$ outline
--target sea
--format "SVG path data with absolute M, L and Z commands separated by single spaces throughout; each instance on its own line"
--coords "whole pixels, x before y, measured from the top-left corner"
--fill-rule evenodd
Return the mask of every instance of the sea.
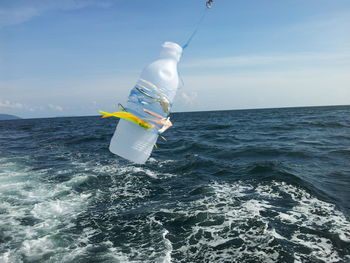
M 332 106 L 176 113 L 171 115 L 174 126 L 165 133 L 166 141 L 159 140 L 158 145 L 145 165 L 136 165 L 110 153 L 107 149 L 118 119 L 102 119 L 98 116 L 16 120 L 0 121 L 0 263 L 22 263 L 162 262 L 237 262 L 241 263 L 270 262 L 311 263 L 350 262 L 350 106 Z

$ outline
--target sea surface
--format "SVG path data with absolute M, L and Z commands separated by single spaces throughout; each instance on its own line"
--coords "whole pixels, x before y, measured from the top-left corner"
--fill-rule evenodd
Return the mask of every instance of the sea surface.
M 268 262 L 312 263 L 350 262 L 350 106 L 339 106 L 183 113 L 171 114 L 174 126 L 165 133 L 168 142 L 160 141 L 146 165 L 135 165 L 110 153 L 108 146 L 118 120 L 93 117 L 59 118 L 0 121 L 0 262 L 57 262 L 61 263 L 120 262 Z

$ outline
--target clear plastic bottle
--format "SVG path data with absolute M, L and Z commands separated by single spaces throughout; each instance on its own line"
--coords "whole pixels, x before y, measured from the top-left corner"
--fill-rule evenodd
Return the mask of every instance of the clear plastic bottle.
M 165 42 L 162 47 L 159 59 L 145 67 L 136 85 L 131 91 L 128 102 L 126 106 L 127 110 L 142 118 L 148 118 L 144 110 L 145 107 L 160 115 L 165 118 L 168 116 L 170 108 L 177 91 L 179 84 L 177 65 L 180 59 L 182 52 L 182 48 L 178 44 L 171 42 Z M 120 119 L 115 132 L 111 140 L 109 149 L 113 153 L 138 164 L 144 164 L 150 156 L 159 135 L 154 128 L 147 130 L 127 120 Z M 152 99 L 145 101 L 140 100 L 135 94 L 140 91 L 140 87 L 142 87 L 146 99 L 163 96 L 169 104 L 169 109 L 165 110 L 163 106 L 156 99 L 152 101 Z M 151 92 L 155 90 L 159 91 L 155 94 Z

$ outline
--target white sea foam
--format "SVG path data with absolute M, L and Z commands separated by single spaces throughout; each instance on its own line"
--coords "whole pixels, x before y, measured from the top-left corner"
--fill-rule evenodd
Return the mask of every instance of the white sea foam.
M 292 210 L 284 213 L 280 213 L 279 217 L 286 219 L 287 223 L 289 221 L 295 224 L 313 229 L 320 228 L 327 226 L 329 232 L 332 233 L 337 234 L 342 241 L 350 243 L 350 222 L 346 218 L 343 213 L 336 209 L 335 205 L 320 200 L 312 196 L 305 191 L 295 187 L 282 183 L 280 187 L 280 190 L 288 193 L 297 204 Z
M 56 243 L 61 232 L 75 224 L 73 222 L 76 215 L 86 207 L 90 195 L 73 191 L 71 187 L 79 176 L 75 177 L 63 183 L 50 184 L 37 178 L 44 175 L 45 171 L 33 173 L 28 167 L 12 163 L 0 172 L 0 197 L 1 207 L 6 211 L 0 214 L 0 220 L 2 224 L 1 231 L 7 240 L 8 247 L 0 246 L 0 248 L 4 253 L 0 257 L 3 262 L 39 262 L 49 261 L 50 257 L 55 254 L 66 251 L 66 247 Z
M 342 262 L 346 258 L 350 259 L 350 255 L 340 255 L 329 235 L 318 236 L 316 231 L 320 230 L 336 236 L 343 242 L 350 242 L 350 223 L 342 213 L 332 204 L 319 200 L 304 190 L 292 185 L 280 182 L 261 183 L 257 185 L 243 182 L 225 183 L 215 181 L 208 184 L 209 193 L 184 202 L 176 200 L 165 201 L 160 208 L 152 210 L 155 204 L 147 201 L 152 195 L 152 181 L 146 176 L 162 180 L 168 177 L 148 168 L 130 165 L 100 165 L 96 163 L 80 163 L 76 161 L 72 169 L 76 169 L 80 172 L 66 181 L 52 183 L 39 179 L 49 171 L 32 172 L 30 168 L 14 162 L 7 162 L 0 172 L 0 219 L 2 223 L 0 229 L 8 246 L 1 245 L 0 261 L 8 263 L 35 262 L 76 262 L 90 254 L 105 262 L 160 262 L 164 263 L 197 261 L 214 262 L 236 261 L 277 262 L 281 261 L 281 252 L 293 247 L 286 253 L 292 253 L 296 262 L 312 261 L 329 262 Z M 131 213 L 135 210 L 135 216 L 130 220 L 108 222 L 107 230 L 113 236 L 121 233 L 113 232 L 116 224 L 121 226 L 118 230 L 129 229 L 128 237 L 121 246 L 106 235 L 103 241 L 97 242 L 93 240 L 100 235 L 102 230 L 97 226 L 93 228 L 94 214 L 80 222 L 82 229 L 75 233 L 72 229 L 77 229 L 76 218 L 87 210 L 92 200 L 97 203 L 102 202 L 111 203 L 105 209 L 103 216 L 112 217 L 124 212 Z M 108 177 L 108 188 L 89 188 L 81 192 L 75 190 L 78 186 L 97 180 L 97 176 Z M 193 221 L 182 226 L 180 234 L 165 226 L 175 218 Z M 151 207 L 145 216 L 141 217 L 137 209 L 141 211 L 146 206 Z M 162 212 L 170 217 L 161 220 L 155 214 Z M 278 205 L 285 200 L 290 200 L 290 208 Z M 62 175 L 71 171 L 67 169 Z
M 169 233 L 169 231 L 163 227 L 165 226 L 160 221 L 155 219 L 154 217 L 150 217 L 150 220 L 159 225 L 162 229 L 162 236 L 165 248 L 164 253 L 165 254 L 163 258 L 161 257 L 156 260 L 157 262 L 162 263 L 171 263 L 172 261 L 172 259 L 171 254 L 173 250 L 173 247 L 171 241 L 166 237 Z
M 240 183 L 230 184 L 211 183 L 214 195 L 186 204 L 187 208 L 183 216 L 190 217 L 204 211 L 208 212 L 206 222 L 212 222 L 208 226 L 198 223 L 191 227 L 187 240 L 176 253 L 181 253 L 183 258 L 197 259 L 202 257 L 211 262 L 220 262 L 251 259 L 260 262 L 279 262 L 279 252 L 284 250 L 276 240 L 282 240 L 296 247 L 294 255 L 296 262 L 302 262 L 306 260 L 328 262 L 340 262 L 344 259 L 338 254 L 331 240 L 325 237 L 302 233 L 298 230 L 294 231 L 290 228 L 291 233 L 285 234 L 293 236 L 287 238 L 284 233 L 276 230 L 271 223 L 271 216 L 264 216 L 264 213 L 274 213 L 273 220 L 279 221 L 279 225 L 290 225 L 301 229 L 305 228 L 311 231 L 323 230 L 326 224 L 330 233 L 337 234 L 341 240 L 348 242 L 347 235 L 350 230 L 350 222 L 346 220 L 345 216 L 332 205 L 313 197 L 304 190 L 285 183 L 274 182 L 270 184 L 261 184 L 254 188 L 251 184 Z M 274 200 L 282 199 L 282 194 L 289 195 L 296 204 L 289 210 L 284 212 L 276 206 Z M 311 254 L 305 254 L 297 248 L 305 247 L 311 250 Z M 165 211 L 169 213 L 175 213 L 175 211 Z
M 162 179 L 167 178 L 175 176 L 169 173 L 160 173 L 155 170 L 152 170 L 144 167 L 132 165 L 133 164 L 127 165 L 123 165 L 123 166 L 116 164 L 112 164 L 114 165 L 98 165 L 93 167 L 92 170 L 93 171 L 100 174 L 101 173 L 111 174 L 115 176 L 119 176 L 129 174 L 142 174 L 147 176 L 153 179 Z

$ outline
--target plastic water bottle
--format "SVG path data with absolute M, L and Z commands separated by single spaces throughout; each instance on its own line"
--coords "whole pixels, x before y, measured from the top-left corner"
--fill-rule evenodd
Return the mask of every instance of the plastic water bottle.
M 180 59 L 182 52 L 182 48 L 178 44 L 171 42 L 166 42 L 162 45 L 162 49 L 159 58 L 144 68 L 138 81 L 136 86 L 132 90 L 130 94 L 126 109 L 137 116 L 146 117 L 143 108 L 146 105 L 136 101 L 133 95 L 138 84 L 144 86 L 148 84 L 160 90 L 163 95 L 167 98 L 171 105 L 176 94 L 179 84 L 177 65 Z M 138 164 L 144 164 L 150 156 L 159 134 L 152 129 L 147 130 L 129 121 L 122 119 L 120 119 L 115 132 L 111 140 L 109 149 L 113 153 Z M 159 104 L 155 103 L 148 105 L 154 107 L 153 111 L 166 118 L 169 112 L 161 112 Z

